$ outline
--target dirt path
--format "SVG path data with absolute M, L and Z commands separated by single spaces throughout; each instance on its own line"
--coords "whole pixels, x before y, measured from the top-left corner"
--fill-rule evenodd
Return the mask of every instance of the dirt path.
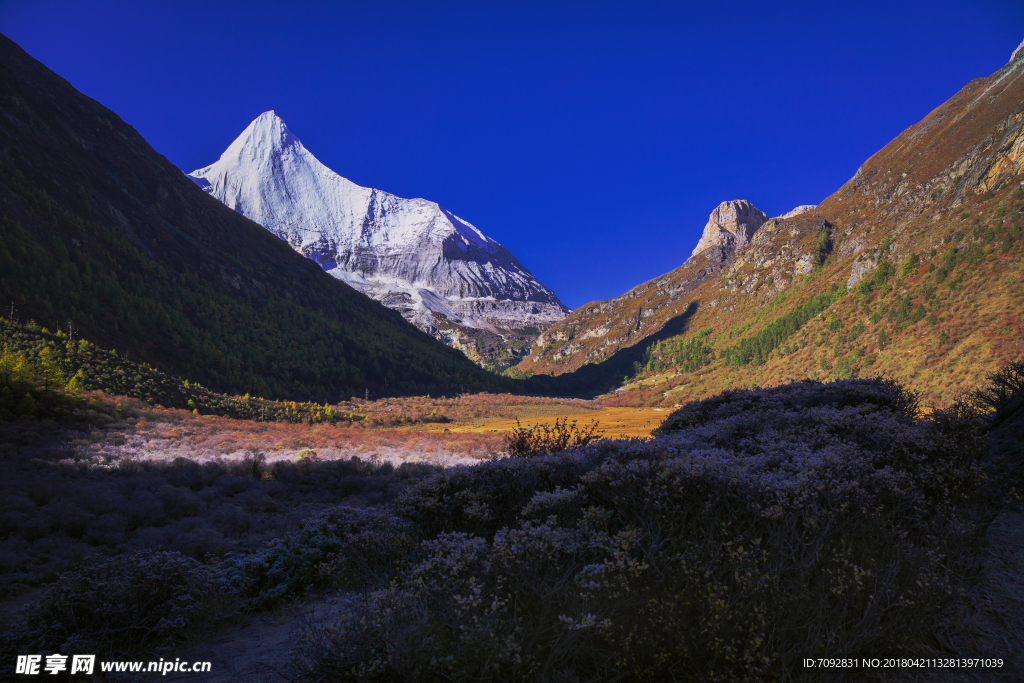
M 280 683 L 291 680 L 289 669 L 292 648 L 290 638 L 297 625 L 308 620 L 318 621 L 337 615 L 339 603 L 335 597 L 325 596 L 300 601 L 280 610 L 253 615 L 239 624 L 228 627 L 219 633 L 208 637 L 201 642 L 192 644 L 175 653 L 174 657 L 189 662 L 211 662 L 210 673 L 151 675 L 136 679 L 140 683 L 160 681 L 189 680 L 205 683 Z

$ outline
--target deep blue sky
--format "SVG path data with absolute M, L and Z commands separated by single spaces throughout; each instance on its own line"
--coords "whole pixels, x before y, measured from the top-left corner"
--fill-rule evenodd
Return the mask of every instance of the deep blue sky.
M 7 0 L 0 4 L 0 30 L 80 90 L 116 112 L 185 172 L 212 163 L 255 116 L 273 108 L 319 160 L 354 182 L 403 196 L 433 199 L 505 245 L 570 307 L 613 296 L 679 265 L 690 255 L 711 210 L 722 200 L 746 198 L 771 216 L 824 198 L 851 177 L 860 163 L 965 85 L 1002 67 L 1024 35 L 1024 3 L 1018 0 L 807 2 L 576 2 L 507 0 L 410 2 L 94 2 L 86 0 Z

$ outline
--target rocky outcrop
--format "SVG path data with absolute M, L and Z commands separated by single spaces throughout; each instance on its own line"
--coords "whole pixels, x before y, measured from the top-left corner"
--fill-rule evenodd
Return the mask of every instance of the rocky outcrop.
M 1024 41 L 1022 41 L 1020 45 L 1016 48 L 1012 54 L 1008 63 L 1011 63 L 1020 57 L 1024 57 Z
M 769 217 L 746 200 L 730 200 L 720 204 L 711 214 L 700 239 L 691 256 L 707 252 L 709 258 L 727 259 L 736 248 L 748 244 L 756 231 Z
M 817 205 L 799 205 L 779 218 L 786 219 L 791 218 L 814 211 L 817 207 Z
M 851 273 L 846 284 L 847 288 L 851 288 L 857 284 L 861 279 L 875 267 L 876 263 L 873 259 L 868 258 L 856 259 L 851 268 Z
M 804 254 L 797 258 L 794 264 L 794 275 L 807 275 L 813 268 L 814 260 L 812 254 Z

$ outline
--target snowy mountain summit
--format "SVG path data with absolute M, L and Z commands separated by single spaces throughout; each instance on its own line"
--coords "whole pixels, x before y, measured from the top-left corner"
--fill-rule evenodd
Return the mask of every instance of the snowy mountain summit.
M 552 291 L 536 280 L 508 250 L 436 203 L 422 199 L 404 199 L 376 189 L 362 187 L 338 175 L 317 160 L 272 110 L 256 118 L 212 165 L 188 174 L 201 188 L 231 208 L 273 232 L 331 274 L 387 306 L 397 310 L 418 327 L 461 348 L 459 328 L 486 331 L 505 338 L 510 332 L 534 327 L 539 332 L 565 317 L 568 311 Z

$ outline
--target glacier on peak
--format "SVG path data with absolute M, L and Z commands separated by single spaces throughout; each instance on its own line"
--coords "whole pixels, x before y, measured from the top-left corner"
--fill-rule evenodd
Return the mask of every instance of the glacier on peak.
M 342 281 L 401 313 L 420 328 L 443 339 L 437 327 L 449 324 L 497 332 L 526 328 L 545 329 L 566 316 L 568 310 L 550 289 L 541 284 L 509 251 L 468 222 L 427 199 L 404 199 L 380 190 L 359 186 L 320 163 L 272 110 L 261 114 L 233 141 L 215 163 L 187 174 L 197 185 L 224 204 L 263 226 Z

